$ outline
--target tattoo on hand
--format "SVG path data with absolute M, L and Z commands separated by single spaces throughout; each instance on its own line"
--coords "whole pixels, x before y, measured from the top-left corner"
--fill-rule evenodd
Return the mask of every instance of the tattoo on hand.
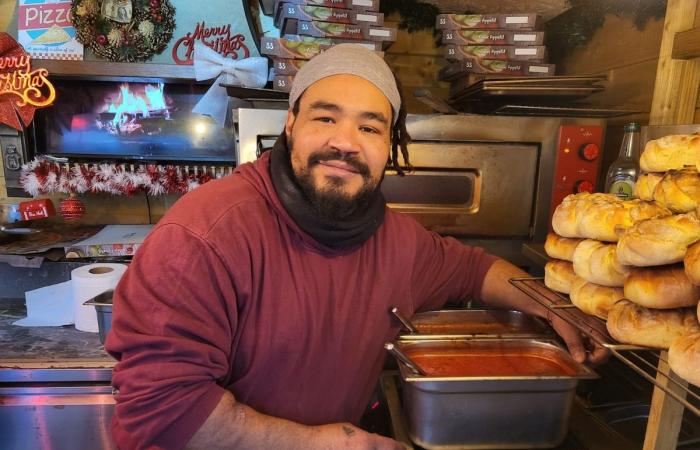
M 348 437 L 351 437 L 356 433 L 354 429 L 350 427 L 343 425 L 342 428 L 345 433 Z

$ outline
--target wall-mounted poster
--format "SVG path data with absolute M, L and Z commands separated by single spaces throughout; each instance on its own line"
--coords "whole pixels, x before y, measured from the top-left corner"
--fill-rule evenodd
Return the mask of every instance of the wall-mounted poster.
M 33 58 L 42 59 L 83 60 L 83 45 L 76 40 L 76 33 L 71 21 L 71 0 L 19 0 L 18 9 L 18 41 Z
M 247 1 L 241 0 L 210 0 L 203 2 L 184 0 L 172 0 L 175 7 L 175 15 L 176 29 L 168 46 L 162 53 L 153 57 L 149 62 L 173 64 L 192 64 L 195 42 L 199 41 L 210 47 L 223 56 L 232 59 L 239 59 L 256 56 L 260 56 L 256 42 L 254 30 Z

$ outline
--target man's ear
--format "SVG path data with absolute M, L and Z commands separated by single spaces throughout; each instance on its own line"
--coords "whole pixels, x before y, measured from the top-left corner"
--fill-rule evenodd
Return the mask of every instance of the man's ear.
M 285 133 L 288 140 L 291 135 L 292 129 L 292 127 L 296 118 L 294 114 L 292 109 L 290 108 L 288 111 L 287 117 L 285 125 Z

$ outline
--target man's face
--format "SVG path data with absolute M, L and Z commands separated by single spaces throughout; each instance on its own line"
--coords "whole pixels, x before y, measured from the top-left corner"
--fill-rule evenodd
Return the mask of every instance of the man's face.
M 319 197 L 326 202 L 342 205 L 341 209 L 356 208 L 351 203 L 359 201 L 375 190 L 381 181 L 389 153 L 391 129 L 392 111 L 389 101 L 377 87 L 362 78 L 351 75 L 336 75 L 319 80 L 310 86 L 301 97 L 298 114 L 289 111 L 285 127 L 290 149 L 292 167 L 297 180 L 306 194 L 314 200 Z

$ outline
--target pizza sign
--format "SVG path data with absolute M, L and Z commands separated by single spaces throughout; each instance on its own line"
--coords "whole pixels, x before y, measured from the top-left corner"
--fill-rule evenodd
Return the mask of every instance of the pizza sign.
M 64 3 L 56 4 L 32 4 L 20 6 L 20 15 L 22 22 L 23 29 L 48 29 L 52 27 L 56 27 L 61 28 L 71 26 L 70 13 L 70 7 L 66 7 Z
M 83 56 L 83 46 L 75 38 L 75 30 L 71 21 L 71 0 L 19 0 L 18 17 L 18 41 L 32 57 L 42 59 L 59 59 L 82 60 Z

